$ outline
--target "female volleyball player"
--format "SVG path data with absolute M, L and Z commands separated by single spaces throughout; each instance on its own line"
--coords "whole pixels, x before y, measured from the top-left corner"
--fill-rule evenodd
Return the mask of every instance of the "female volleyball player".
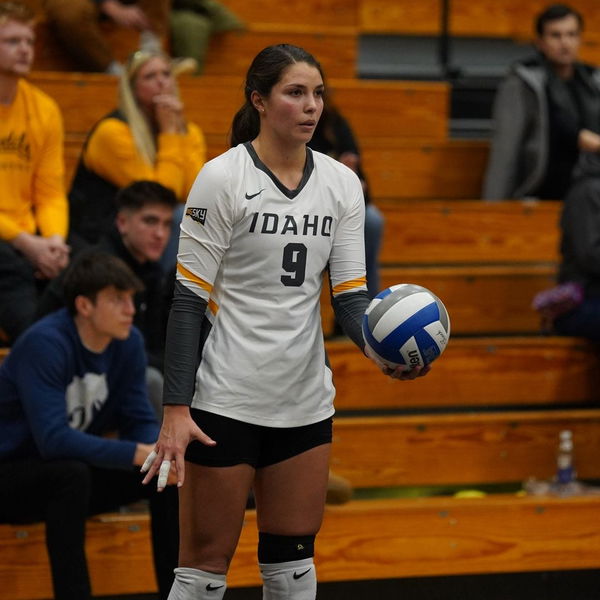
M 146 483 L 158 472 L 158 489 L 165 487 L 168 472 L 174 460 L 179 487 L 184 482 L 184 455 L 188 481 L 180 490 L 181 537 L 180 562 L 169 600 L 222 599 L 226 586 L 226 573 L 240 534 L 249 489 L 254 487 L 259 531 L 258 553 L 265 600 L 313 600 L 317 590 L 312 548 L 323 517 L 331 440 L 334 388 L 324 349 L 319 304 L 323 272 L 329 268 L 335 313 L 348 335 L 363 349 L 360 323 L 369 301 L 365 283 L 362 188 L 357 176 L 340 162 L 306 148 L 323 109 L 323 80 L 320 66 L 310 54 L 296 46 L 282 45 L 267 47 L 256 56 L 249 69 L 245 89 L 246 102 L 233 119 L 231 149 L 204 166 L 190 192 L 181 229 L 176 290 L 167 335 L 163 426 L 158 443 L 143 468 Z M 427 369 L 406 372 L 386 369 L 386 374 L 408 380 L 425 373 Z

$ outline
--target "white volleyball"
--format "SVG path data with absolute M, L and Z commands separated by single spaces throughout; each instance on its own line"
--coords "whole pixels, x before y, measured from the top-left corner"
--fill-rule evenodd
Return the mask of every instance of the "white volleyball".
M 418 365 L 424 366 L 429 364 L 439 357 L 446 347 L 450 336 L 450 321 L 446 308 L 440 299 L 428 289 L 415 284 L 403 283 L 386 288 L 372 300 L 364 315 L 362 328 L 365 341 L 372 351 L 386 363 L 392 366 L 402 366 L 408 369 Z

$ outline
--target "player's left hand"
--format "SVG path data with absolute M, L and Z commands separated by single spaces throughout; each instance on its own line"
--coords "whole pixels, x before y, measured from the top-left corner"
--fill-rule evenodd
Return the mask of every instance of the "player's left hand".
M 415 366 L 408 370 L 406 370 L 400 366 L 393 368 L 389 366 L 385 363 L 376 355 L 372 351 L 367 345 L 365 348 L 365 353 L 381 370 L 384 374 L 392 378 L 402 380 L 412 380 L 424 376 L 429 373 L 431 369 L 431 365 L 423 366 Z
M 146 474 L 142 482 L 147 485 L 154 476 L 158 474 L 157 485 L 157 490 L 161 492 L 172 479 L 172 470 L 174 465 L 176 474 L 177 486 L 181 487 L 184 483 L 185 471 L 184 454 L 188 444 L 194 439 L 208 446 L 213 446 L 217 444 L 197 426 L 190 415 L 188 406 L 175 406 L 164 406 L 163 422 L 157 443 L 148 455 L 141 468 L 141 472 Z

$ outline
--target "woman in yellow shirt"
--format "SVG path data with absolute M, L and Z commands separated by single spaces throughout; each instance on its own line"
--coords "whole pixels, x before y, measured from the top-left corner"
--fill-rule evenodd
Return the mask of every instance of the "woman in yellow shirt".
M 71 233 L 90 243 L 95 243 L 101 235 L 112 227 L 115 214 L 114 196 L 119 189 L 137 180 L 152 180 L 172 189 L 180 201 L 179 221 L 187 194 L 199 170 L 206 158 L 206 144 L 199 126 L 186 121 L 182 102 L 179 97 L 170 59 L 161 52 L 139 51 L 131 56 L 120 79 L 118 108 L 99 121 L 88 136 L 73 182 L 69 196 L 71 215 Z M 173 247 L 169 261 L 175 263 Z

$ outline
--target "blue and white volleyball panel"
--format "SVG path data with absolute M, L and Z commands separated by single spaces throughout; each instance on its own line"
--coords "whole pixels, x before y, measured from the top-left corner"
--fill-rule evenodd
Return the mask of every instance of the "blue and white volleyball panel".
M 446 347 L 450 333 L 450 321 L 443 303 L 432 293 L 424 287 L 412 284 L 398 284 L 382 291 L 373 299 L 366 312 L 363 321 L 363 335 L 366 342 L 376 354 L 386 362 L 407 367 L 429 364 L 439 356 Z

